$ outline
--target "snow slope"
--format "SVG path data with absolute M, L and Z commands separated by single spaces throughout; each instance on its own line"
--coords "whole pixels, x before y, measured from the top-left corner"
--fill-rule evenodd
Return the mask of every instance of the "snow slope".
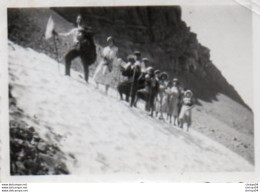
M 57 62 L 45 55 L 28 48 L 26 49 L 9 41 L 9 71 L 10 83 L 13 87 L 12 94 L 17 100 L 17 104 L 27 116 L 39 120 L 37 132 L 46 139 L 57 144 L 68 155 L 76 158 L 67 162 L 70 172 L 74 175 L 107 174 L 123 173 L 138 174 L 199 172 L 252 171 L 254 167 L 240 156 L 214 141 L 192 129 L 187 133 L 164 122 L 148 117 L 144 112 L 141 105 L 137 108 L 130 108 L 128 104 L 120 101 L 115 91 L 111 91 L 109 96 L 105 96 L 102 91 L 96 90 L 91 82 L 87 85 L 77 72 L 72 71 L 72 77 L 63 76 L 64 67 L 60 64 L 60 74 L 58 71 Z

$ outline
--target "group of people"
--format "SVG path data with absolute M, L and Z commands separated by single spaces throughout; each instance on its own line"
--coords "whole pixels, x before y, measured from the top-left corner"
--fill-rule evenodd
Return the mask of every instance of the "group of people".
M 149 114 L 151 116 L 155 116 L 162 120 L 166 119 L 171 123 L 182 128 L 185 123 L 187 128 L 191 125 L 191 109 L 193 108 L 194 104 L 193 94 L 191 90 L 185 90 L 180 84 L 178 78 L 170 79 L 168 74 L 152 67 L 148 58 L 142 58 L 140 51 L 135 51 L 127 57 L 127 62 L 124 62 L 123 59 L 117 57 L 118 49 L 114 42 L 113 37 L 109 36 L 107 39 L 107 46 L 103 48 L 101 55 L 101 60 L 98 65 L 94 74 L 93 79 L 96 84 L 97 89 L 101 83 L 105 86 L 105 93 L 108 94 L 109 87 L 113 84 L 116 84 L 117 90 L 120 96 L 120 99 L 129 102 L 131 107 L 136 107 L 139 100 L 145 101 L 145 109 Z
M 128 56 L 126 62 L 122 59 L 118 57 L 118 48 L 115 44 L 113 37 L 110 35 L 107 39 L 107 45 L 101 52 L 101 59 L 94 73 L 93 79 L 96 84 L 96 88 L 98 89 L 100 84 L 104 85 L 106 96 L 108 93 L 110 85 L 116 85 L 121 100 L 129 102 L 131 107 L 136 107 L 138 102 L 140 99 L 145 101 L 145 109 L 152 117 L 155 112 L 155 116 L 162 120 L 166 117 L 166 118 L 170 123 L 183 128 L 184 124 L 187 124 L 187 129 L 191 124 L 191 109 L 193 108 L 194 104 L 193 94 L 191 90 L 184 89 L 177 78 L 170 79 L 168 74 L 152 67 L 148 58 L 142 58 L 140 51 L 135 51 Z M 96 59 L 96 52 L 91 54 L 86 57 L 87 47 L 85 44 L 93 46 L 93 40 L 84 41 L 84 32 L 82 36 L 82 31 L 86 31 L 82 24 L 82 16 L 77 16 L 77 27 L 68 33 L 57 33 L 61 36 L 66 36 L 72 34 L 74 37 L 75 46 L 65 55 L 65 74 L 70 75 L 69 68 L 70 70 L 71 61 L 76 57 L 80 56 L 84 67 L 85 79 L 88 83 L 88 65 Z M 89 37 L 90 32 L 89 31 L 85 37 Z M 90 58 L 91 56 L 91 61 L 86 60 Z

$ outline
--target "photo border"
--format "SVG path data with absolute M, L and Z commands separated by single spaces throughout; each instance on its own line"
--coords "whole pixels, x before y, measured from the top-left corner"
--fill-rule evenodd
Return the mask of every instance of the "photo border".
M 0 122 L 2 147 L 1 156 L 2 160 L 1 165 L 1 180 L 4 182 L 138 182 L 204 182 L 259 182 L 260 175 L 259 162 L 260 151 L 259 146 L 260 141 L 259 136 L 260 135 L 258 126 L 260 125 L 260 102 L 258 98 L 260 98 L 259 82 L 260 66 L 260 56 L 259 52 L 260 48 L 260 16 L 252 11 L 253 31 L 253 74 L 254 78 L 253 82 L 254 92 L 254 104 L 253 108 L 254 114 L 254 119 L 255 155 L 255 172 L 225 172 L 213 173 L 201 172 L 178 174 L 172 174 L 168 175 L 163 174 L 143 175 L 142 174 L 138 176 L 130 174 L 116 175 L 92 175 L 87 178 L 83 178 L 79 176 L 68 175 L 50 176 L 52 175 L 42 176 L 10 176 L 10 169 L 9 164 L 10 160 L 9 137 L 9 128 L 8 85 L 8 58 L 7 15 L 7 8 L 23 8 L 28 7 L 32 8 L 49 7 L 78 7 L 123 6 L 157 6 L 190 5 L 194 6 L 203 5 L 231 5 L 237 2 L 226 0 L 219 1 L 215 0 L 210 1 L 206 0 L 200 0 L 196 1 L 188 0 L 184 1 L 178 0 L 175 1 L 169 0 L 160 1 L 156 0 L 146 0 L 141 2 L 136 0 L 129 2 L 124 2 L 117 0 L 110 1 L 106 0 L 97 1 L 93 0 L 85 0 L 77 1 L 65 0 L 61 2 L 56 0 L 52 1 L 28 0 L 4 0 L 1 4 L 0 8 L 1 14 L 0 20 L 1 24 L 0 49 L 1 67 L 0 71 L 1 75 L 0 83 L 1 81 L 1 98 L 0 102 L 1 112 Z

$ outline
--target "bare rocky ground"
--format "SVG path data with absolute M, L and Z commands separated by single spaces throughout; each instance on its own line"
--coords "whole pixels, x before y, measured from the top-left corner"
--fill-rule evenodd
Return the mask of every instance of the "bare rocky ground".
M 10 94 L 9 102 L 10 112 L 10 157 L 11 161 L 10 165 L 11 175 L 46 175 L 53 174 L 51 175 L 66 174 L 70 174 L 64 161 L 66 158 L 63 152 L 59 148 L 59 147 L 41 138 L 33 126 L 29 126 L 28 121 L 22 109 L 18 108 L 16 105 L 16 99 Z M 32 120 L 37 124 L 37 118 Z

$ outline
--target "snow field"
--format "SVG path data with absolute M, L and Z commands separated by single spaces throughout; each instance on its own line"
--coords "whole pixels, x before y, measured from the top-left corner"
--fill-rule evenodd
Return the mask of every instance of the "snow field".
M 72 71 L 72 76 L 68 77 L 64 76 L 64 66 L 60 64 L 59 71 L 57 62 L 43 54 L 38 53 L 31 49 L 25 49 L 9 41 L 9 67 L 10 83 L 13 87 L 13 95 L 17 100 L 17 105 L 29 116 L 38 119 L 40 123 L 37 130 L 45 138 L 55 143 L 67 154 L 73 154 L 75 161 L 68 161 L 68 165 L 72 175 L 107 174 L 127 173 L 134 174 L 177 173 L 192 172 L 212 172 L 235 171 L 252 171 L 254 167 L 238 155 L 219 144 L 199 133 L 191 129 L 188 133 L 159 120 L 148 117 L 142 109 L 142 104 L 136 108 L 130 108 L 127 103 L 120 101 L 116 91 L 110 90 L 109 96 L 105 96 L 103 92 L 95 89 L 92 80 L 88 85 L 79 77 L 79 73 Z

